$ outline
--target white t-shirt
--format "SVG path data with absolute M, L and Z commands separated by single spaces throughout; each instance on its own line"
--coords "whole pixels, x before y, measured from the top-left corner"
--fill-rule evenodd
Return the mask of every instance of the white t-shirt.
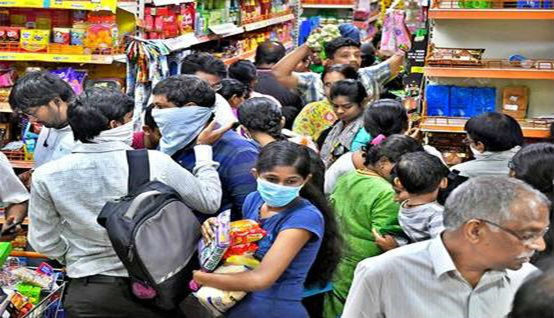
M 219 94 L 216 94 L 216 101 L 214 107 L 215 121 L 223 126 L 233 123 L 237 121 L 237 119 L 233 113 L 231 107 L 228 102 L 224 97 Z
M 34 155 L 35 167 L 36 168 L 50 161 L 58 159 L 68 154 L 70 154 L 75 144 L 73 133 L 71 128 L 69 125 L 60 129 L 49 128 L 43 127 L 37 141 Z

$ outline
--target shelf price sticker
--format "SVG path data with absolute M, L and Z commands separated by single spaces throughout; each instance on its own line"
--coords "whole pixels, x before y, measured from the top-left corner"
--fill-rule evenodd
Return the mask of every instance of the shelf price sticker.
M 0 7 L 11 7 L 30 8 L 46 8 L 47 0 L 43 2 L 43 0 L 7 0 L 5 1 L 0 1 Z

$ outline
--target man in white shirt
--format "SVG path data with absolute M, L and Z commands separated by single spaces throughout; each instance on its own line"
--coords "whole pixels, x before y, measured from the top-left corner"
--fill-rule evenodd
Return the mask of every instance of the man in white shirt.
M 131 150 L 130 143 L 133 131 L 117 124 L 125 114 L 117 102 L 123 93 L 100 89 L 86 90 L 68 106 L 68 119 L 75 136 L 79 141 L 70 154 L 40 167 L 34 172 L 29 210 L 30 223 L 29 242 L 36 251 L 65 264 L 70 281 L 64 301 L 64 307 L 69 317 L 116 317 L 145 317 L 175 317 L 172 313 L 162 312 L 133 301 L 128 282 L 128 273 L 114 251 L 106 230 L 97 223 L 96 219 L 106 202 L 122 197 L 128 193 L 128 181 L 129 171 L 125 152 Z M 192 174 L 161 152 L 149 150 L 150 180 L 162 182 L 175 189 L 189 207 L 201 213 L 212 214 L 218 210 L 221 202 L 221 185 L 217 171 L 218 164 L 212 160 L 210 134 L 221 132 L 212 130 L 212 124 L 198 137 L 195 149 L 196 166 Z
M 38 167 L 47 162 L 61 157 L 70 153 L 74 144 L 73 135 L 67 120 L 67 105 L 75 96 L 74 92 L 69 84 L 56 75 L 46 72 L 32 72 L 25 75 L 18 80 L 10 92 L 9 102 L 12 109 L 28 116 L 30 120 L 37 122 L 43 125 L 34 153 L 35 167 Z
M 434 239 L 405 246 L 363 261 L 358 264 L 342 318 L 374 318 L 378 317 L 397 318 L 414 317 L 459 318 L 504 317 L 509 313 L 515 292 L 529 274 L 538 270 L 529 261 L 534 252 L 545 249 L 544 235 L 548 229 L 550 202 L 543 194 L 521 181 L 510 177 L 488 177 L 470 179 L 451 193 L 445 205 L 444 218 L 445 231 Z
M 29 198 L 29 193 L 23 184 L 15 174 L 13 169 L 7 157 L 0 151 L 0 201 L 7 206 L 5 210 L 5 226 L 1 229 L 3 229 L 15 222 L 23 220 L 18 217 L 16 221 L 16 216 L 21 215 L 26 215 L 27 205 Z

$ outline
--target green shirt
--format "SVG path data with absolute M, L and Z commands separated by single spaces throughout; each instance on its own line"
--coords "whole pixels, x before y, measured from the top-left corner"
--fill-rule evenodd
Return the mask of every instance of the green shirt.
M 325 318 L 339 317 L 344 306 L 357 264 L 364 259 L 378 255 L 382 253 L 379 247 L 375 244 L 372 229 L 375 228 L 380 234 L 401 232 L 397 217 L 399 210 L 399 204 L 394 201 L 395 193 L 390 183 L 385 179 L 370 172 L 362 171 L 353 171 L 339 178 L 330 199 L 333 206 L 344 242 L 343 253 L 333 278 L 333 292 L 327 295 L 325 301 Z

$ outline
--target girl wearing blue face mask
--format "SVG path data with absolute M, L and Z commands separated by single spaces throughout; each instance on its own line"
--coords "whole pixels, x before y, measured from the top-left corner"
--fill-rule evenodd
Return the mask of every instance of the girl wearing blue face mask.
M 218 274 L 199 272 L 194 272 L 194 280 L 200 284 L 226 290 L 245 291 L 250 292 L 244 299 L 226 313 L 227 318 L 254 318 L 258 317 L 271 318 L 309 318 L 308 314 L 301 302 L 304 285 L 325 284 L 330 278 L 336 266 L 340 249 L 340 242 L 334 215 L 322 192 L 310 183 L 310 155 L 305 147 L 286 141 L 277 141 L 267 145 L 261 151 L 257 165 L 253 172 L 257 178 L 257 191 L 252 193 L 246 198 L 243 208 L 244 219 L 252 219 L 260 223 L 268 234 L 259 244 L 255 257 L 261 260 L 261 265 L 253 271 L 235 274 Z M 204 236 L 211 237 L 211 220 L 207 220 L 203 227 Z

